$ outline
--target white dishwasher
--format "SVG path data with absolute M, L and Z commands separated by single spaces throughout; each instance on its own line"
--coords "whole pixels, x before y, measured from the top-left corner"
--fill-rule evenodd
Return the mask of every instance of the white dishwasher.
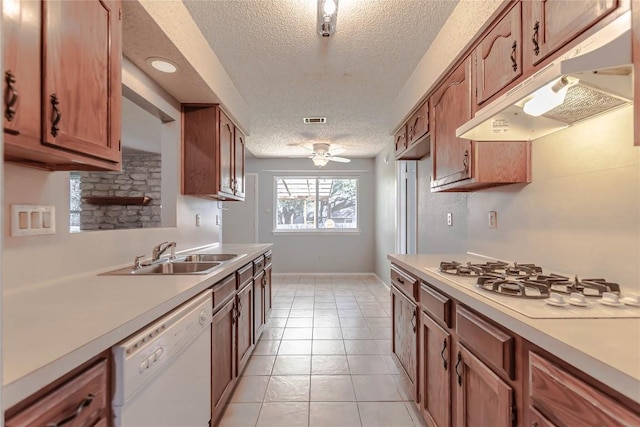
M 128 339 L 113 347 L 116 374 L 113 407 L 115 427 L 204 427 L 209 425 L 211 398 L 211 338 L 212 298 L 211 291 L 206 291 L 146 327 Z

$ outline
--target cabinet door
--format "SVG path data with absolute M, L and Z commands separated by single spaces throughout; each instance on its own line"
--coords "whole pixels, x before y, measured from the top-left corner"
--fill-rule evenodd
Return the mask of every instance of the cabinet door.
M 42 107 L 45 117 L 43 124 L 43 143 L 114 162 L 120 162 L 121 66 L 121 35 L 120 0 L 96 0 L 92 1 L 43 1 L 43 84 Z
M 470 178 L 472 174 L 472 141 L 455 137 L 456 129 L 471 118 L 470 60 L 468 58 L 449 75 L 432 96 L 432 105 L 431 109 L 433 130 L 431 135 L 432 141 L 432 181 L 431 186 L 433 187 Z
M 425 313 L 421 311 L 421 337 L 420 342 L 421 347 L 419 372 L 420 404 L 421 413 L 431 426 L 451 426 L 451 388 L 450 373 L 451 369 L 450 358 L 450 350 L 451 346 L 450 335 Z
M 404 124 L 401 129 L 394 135 L 395 143 L 395 154 L 396 156 L 403 152 L 407 147 L 407 128 Z
M 254 323 L 254 338 L 253 343 L 255 344 L 259 339 L 263 330 L 265 322 L 264 307 L 265 279 L 266 281 L 264 272 L 260 272 L 254 279 L 254 301 L 253 305 L 254 311 L 253 319 Z
M 412 385 L 416 385 L 417 363 L 416 355 L 417 351 L 417 330 L 419 321 L 417 318 L 417 306 L 392 285 L 391 289 L 392 305 L 392 350 L 398 359 L 405 371 Z
M 235 128 L 234 164 L 234 180 L 233 185 L 235 194 L 239 199 L 244 199 L 245 195 L 245 135 L 237 128 Z
M 236 309 L 237 313 L 237 376 L 242 372 L 250 356 L 253 348 L 253 340 L 252 336 L 253 324 L 253 286 L 249 284 L 239 291 L 236 297 L 237 301 Z
M 272 307 L 272 267 L 270 266 L 265 269 L 265 276 L 264 283 L 265 281 L 264 290 L 264 299 L 263 297 L 264 305 L 264 309 L 265 321 Z
M 523 31 L 523 37 L 529 47 L 526 51 L 533 64 L 537 64 L 554 52 L 565 45 L 605 16 L 617 8 L 619 4 L 618 0 L 577 0 L 573 1 L 555 0 L 531 0 L 528 5 L 531 9 Z
M 5 145 L 29 146 L 37 146 L 41 144 L 41 117 L 40 106 L 41 98 L 40 85 L 35 83 L 40 81 L 41 61 L 40 55 L 41 15 L 41 1 L 24 1 L 16 0 L 3 2 L 2 33 L 4 41 L 4 73 L 3 77 L 4 139 Z
M 477 90 L 476 102 L 478 106 L 500 91 L 517 78 L 522 75 L 522 68 L 521 3 L 518 2 L 483 39 L 474 51 L 476 72 L 475 77 L 475 83 Z
M 235 354 L 235 299 L 232 299 L 225 305 L 213 316 L 212 323 L 212 348 L 211 353 L 212 375 L 211 397 L 212 401 L 211 405 L 212 411 L 212 426 L 215 422 L 222 413 L 226 403 L 229 398 L 235 382 L 235 373 L 236 369 Z
M 220 134 L 219 142 L 220 166 L 219 174 L 220 176 L 220 192 L 230 195 L 234 195 L 233 182 L 234 148 L 235 141 L 234 138 L 234 125 L 224 112 L 221 109 L 220 114 L 219 130 Z
M 417 142 L 419 139 L 429 131 L 428 101 L 425 101 L 417 111 L 413 115 L 409 120 L 407 127 L 407 146 L 410 146 Z
M 510 427 L 518 424 L 511 417 L 515 414 L 512 388 L 495 374 L 490 368 L 470 353 L 463 345 L 459 345 L 454 370 L 456 377 L 456 406 L 457 410 L 456 417 L 456 426 L 473 427 L 477 426 Z

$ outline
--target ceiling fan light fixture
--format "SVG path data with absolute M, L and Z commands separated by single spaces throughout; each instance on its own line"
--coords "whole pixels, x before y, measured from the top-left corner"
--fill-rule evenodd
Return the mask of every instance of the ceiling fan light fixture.
M 323 37 L 329 37 L 336 32 L 338 0 L 318 0 L 317 19 L 317 32 Z
M 329 161 L 326 157 L 320 156 L 316 156 L 312 158 L 313 164 L 316 166 L 321 167 L 325 166 L 328 162 Z

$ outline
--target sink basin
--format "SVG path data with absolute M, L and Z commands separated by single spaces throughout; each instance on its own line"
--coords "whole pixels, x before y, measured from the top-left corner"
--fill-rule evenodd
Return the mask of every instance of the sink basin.
M 188 262 L 221 262 L 230 260 L 238 256 L 237 254 L 191 254 L 180 258 L 181 261 Z
M 221 263 L 217 262 L 177 262 L 167 262 L 145 266 L 139 269 L 134 269 L 130 267 L 105 273 L 107 275 L 176 275 L 203 274 L 207 274 Z

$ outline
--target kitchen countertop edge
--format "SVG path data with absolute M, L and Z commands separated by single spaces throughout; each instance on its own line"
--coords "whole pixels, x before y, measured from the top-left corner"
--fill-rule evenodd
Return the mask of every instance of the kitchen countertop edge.
M 441 277 L 437 276 L 424 268 L 437 266 L 442 259 L 466 259 L 474 256 L 469 254 L 463 254 L 439 254 L 417 255 L 390 254 L 386 257 L 392 262 L 467 306 L 501 325 L 508 325 L 508 329 L 534 344 L 568 363 L 609 387 L 619 392 L 637 403 L 640 403 L 640 378 L 616 368 L 613 360 L 617 357 L 613 353 L 610 360 L 589 353 L 579 349 L 581 343 L 570 341 L 571 337 L 566 335 L 561 338 L 547 327 L 551 320 L 556 323 L 556 328 L 559 332 L 563 328 L 559 323 L 577 320 L 575 319 L 536 319 L 527 317 L 487 299 L 480 299 L 477 294 Z M 597 322 L 611 319 L 577 319 L 586 322 Z M 621 319 L 631 322 L 640 323 L 640 319 Z M 640 354 L 640 348 L 635 351 Z
M 220 270 L 204 275 L 172 275 L 172 277 L 189 278 L 184 281 L 195 283 L 182 290 L 176 290 L 175 294 L 150 308 L 131 314 L 125 323 L 116 325 L 105 333 L 96 333 L 95 337 L 79 347 L 71 349 L 68 353 L 54 357 L 49 362 L 13 376 L 15 378 L 3 384 L 2 396 L 4 409 L 8 409 L 83 363 L 131 335 L 205 290 L 254 259 L 272 248 L 272 244 L 221 244 L 197 249 L 197 253 L 226 253 L 233 252 L 246 254 L 245 256 L 229 261 Z M 78 276 L 69 280 L 81 286 L 82 280 L 97 277 L 94 272 Z M 127 276 L 103 276 L 115 281 L 130 280 L 140 280 L 141 276 L 137 277 Z M 3 360 L 3 373 L 13 369 L 17 361 Z M 3 328 L 13 327 L 16 322 L 12 322 L 3 315 Z M 3 340 L 3 351 L 11 344 Z M 12 301 L 3 300 L 3 305 Z M 184 252 L 194 252 L 195 249 Z M 59 282 L 64 284 L 64 279 Z M 144 276 L 148 278 L 156 276 Z

